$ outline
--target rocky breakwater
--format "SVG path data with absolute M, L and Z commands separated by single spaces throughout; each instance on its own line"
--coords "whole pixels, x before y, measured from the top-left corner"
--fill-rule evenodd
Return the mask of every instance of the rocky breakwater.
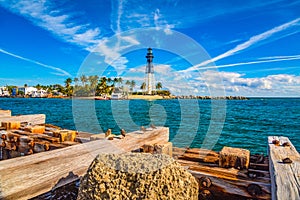
M 87 172 L 81 181 L 77 200 L 92 199 L 153 199 L 198 199 L 198 185 L 194 177 L 172 158 L 170 156 L 161 154 L 135 153 L 130 153 L 126 154 L 101 154 L 96 157 L 90 166 Z

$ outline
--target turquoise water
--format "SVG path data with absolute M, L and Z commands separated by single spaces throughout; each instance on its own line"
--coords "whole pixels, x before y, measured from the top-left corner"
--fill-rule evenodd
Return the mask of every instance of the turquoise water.
M 196 147 L 213 147 L 213 149 L 218 151 L 224 146 L 240 147 L 248 149 L 253 153 L 267 153 L 267 136 L 272 135 L 281 135 L 289 137 L 298 150 L 300 150 L 300 98 L 288 99 L 266 99 L 254 98 L 246 101 L 238 100 L 227 101 L 193 100 L 159 100 L 153 101 L 135 100 L 113 101 L 78 100 L 64 99 L 33 99 L 11 98 L 0 98 L 0 109 L 11 109 L 13 115 L 24 114 L 33 114 L 42 113 L 47 115 L 46 122 L 65 128 L 96 133 L 102 132 L 109 128 L 115 133 L 119 132 L 120 128 L 124 128 L 127 132 L 137 130 L 141 126 L 148 126 L 152 123 L 158 126 L 166 126 L 170 128 L 170 139 L 175 146 L 183 147 L 187 146 Z

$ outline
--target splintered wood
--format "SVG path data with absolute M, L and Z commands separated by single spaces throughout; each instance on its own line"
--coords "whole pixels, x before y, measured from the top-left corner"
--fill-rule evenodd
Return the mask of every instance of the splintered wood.
M 282 199 L 286 199 L 293 200 L 300 199 L 300 156 L 296 149 L 287 137 L 268 136 L 268 141 L 269 161 L 271 177 L 272 193 L 272 200 Z
M 237 169 L 248 169 L 250 161 L 250 151 L 245 149 L 238 148 L 234 148 L 228 147 L 225 146 L 220 152 L 219 166 L 222 167 L 233 167 Z

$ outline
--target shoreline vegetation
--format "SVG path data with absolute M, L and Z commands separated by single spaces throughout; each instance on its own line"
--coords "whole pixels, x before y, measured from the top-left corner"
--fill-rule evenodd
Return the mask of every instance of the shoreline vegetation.
M 184 95 L 173 95 L 169 90 L 163 89 L 163 86 L 161 82 L 156 82 L 155 89 L 151 95 L 146 94 L 146 84 L 144 81 L 138 89 L 135 80 L 124 80 L 120 77 L 100 77 L 96 75 L 89 76 L 83 75 L 79 77 L 75 77 L 74 79 L 68 78 L 64 81 L 65 85 L 56 84 L 52 85 L 42 85 L 38 84 L 35 86 L 29 86 L 25 84 L 21 87 L 9 85 L 11 86 L 0 87 L 0 97 L 25 98 L 67 98 L 84 99 L 107 100 L 113 99 L 113 95 L 117 93 L 120 98 L 117 100 L 132 99 L 155 100 L 164 99 L 215 99 L 238 100 L 247 100 L 247 98 L 242 96 L 230 96 L 218 97 L 206 96 Z
M 187 96 L 171 96 L 151 95 L 128 95 L 127 97 L 117 100 L 163 100 L 182 99 L 190 99 L 209 100 L 249 100 L 249 98 L 248 97 L 240 96 L 223 96 L 219 97 L 205 96 L 191 96 L 193 95 Z M 107 99 L 103 99 L 103 97 L 101 96 L 53 96 L 49 97 L 41 97 L 39 98 L 56 99 L 69 99 L 88 100 L 112 100 L 109 95 L 108 97 L 107 95 Z M 38 98 L 38 97 L 18 96 L 0 96 L 0 98 L 18 98 L 27 99 Z M 257 98 L 266 98 L 264 97 L 254 97 Z

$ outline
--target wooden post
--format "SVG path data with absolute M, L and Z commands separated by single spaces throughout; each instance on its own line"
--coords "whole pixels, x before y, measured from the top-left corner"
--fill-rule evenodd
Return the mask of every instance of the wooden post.
M 250 151 L 245 149 L 238 148 L 234 148 L 228 147 L 225 146 L 220 152 L 219 166 L 222 167 L 233 167 L 239 169 L 248 169 L 250 161 Z
M 269 165 L 270 168 L 271 184 L 272 200 L 296 200 L 300 199 L 300 156 L 296 149 L 287 137 L 268 136 L 268 141 Z

